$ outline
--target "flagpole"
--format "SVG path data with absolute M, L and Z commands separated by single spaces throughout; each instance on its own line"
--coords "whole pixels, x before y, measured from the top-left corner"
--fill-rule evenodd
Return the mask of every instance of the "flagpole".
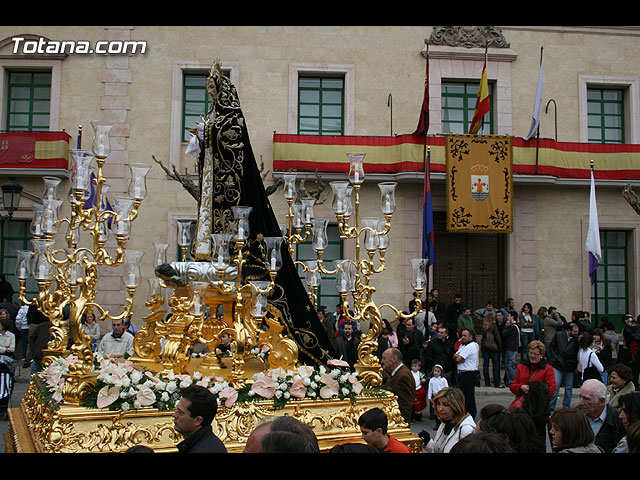
M 536 135 L 536 148 L 535 173 L 537 176 L 538 172 L 539 144 L 540 131 L 539 126 L 539 122 L 538 125 Z M 540 60 L 540 67 L 542 66 L 543 52 L 543 47 L 541 47 Z

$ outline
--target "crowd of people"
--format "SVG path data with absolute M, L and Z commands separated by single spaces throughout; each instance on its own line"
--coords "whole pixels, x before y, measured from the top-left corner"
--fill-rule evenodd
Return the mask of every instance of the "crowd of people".
M 518 310 L 510 297 L 501 308 L 489 301 L 481 308 L 473 309 L 463 303 L 462 295 L 455 295 L 451 303 L 443 305 L 435 288 L 428 295 L 420 314 L 411 316 L 418 298 L 412 299 L 407 310 L 393 323 L 384 318 L 378 341 L 378 354 L 383 373 L 383 387 L 397 396 L 400 413 L 408 424 L 422 420 L 423 414 L 435 421 L 435 433 L 424 435 L 424 452 L 527 453 L 545 452 L 547 439 L 554 452 L 640 452 L 640 392 L 636 391 L 639 371 L 640 319 L 626 314 L 621 336 L 617 333 L 612 323 L 603 317 L 593 324 L 587 312 L 574 311 L 568 320 L 553 306 L 535 309 L 526 302 Z M 37 371 L 49 338 L 50 321 L 35 308 L 12 303 L 10 297 L 0 302 L 0 355 L 23 359 L 33 372 Z M 195 388 L 185 392 L 174 416 L 176 430 L 185 437 L 178 451 L 227 451 L 210 427 L 216 412 L 214 398 Z M 258 426 L 248 440 L 245 452 L 318 452 L 318 443 L 312 430 L 291 418 L 276 417 Z M 332 452 L 407 452 L 408 448 L 387 433 L 387 417 L 379 408 L 363 414 L 358 423 L 364 444 L 359 442 L 335 446 Z M 319 319 L 339 356 L 354 369 L 361 335 L 360 323 L 347 319 L 339 303 L 331 315 L 323 305 L 317 309 Z M 82 317 L 82 325 L 95 352 L 132 354 L 135 326 L 127 319 L 112 322 L 112 331 L 101 336 L 98 319 L 91 311 Z M 510 406 L 488 405 L 478 411 L 474 390 L 484 382 L 485 387 L 508 388 L 514 396 Z M 574 388 L 580 393 L 577 408 L 571 408 Z M 557 403 L 564 388 L 561 408 Z M 16 337 L 21 348 L 16 352 Z
M 422 305 L 424 312 L 406 320 L 402 316 L 394 329 L 386 319 L 378 344 L 395 348 L 402 354 L 401 361 L 414 372 L 416 390 L 412 413 L 408 421 L 420 420 L 423 411 L 436 421 L 436 432 L 425 450 L 436 452 L 448 452 L 472 431 L 479 438 L 466 440 L 457 450 L 481 448 L 483 452 L 495 445 L 497 453 L 503 450 L 504 442 L 497 441 L 494 434 L 509 435 L 509 432 L 485 431 L 492 422 L 486 422 L 484 430 L 480 427 L 491 412 L 477 412 L 475 387 L 508 388 L 515 397 L 508 407 L 493 405 L 493 413 L 499 412 L 502 423 L 520 431 L 533 432 L 537 441 L 523 446 L 518 439 L 513 439 L 512 452 L 543 451 L 548 440 L 553 451 L 616 452 L 632 451 L 627 442 L 632 431 L 636 436 L 638 418 L 634 406 L 640 397 L 636 389 L 638 382 L 638 347 L 640 343 L 640 318 L 625 314 L 622 335 L 617 333 L 613 324 L 605 316 L 592 323 L 588 312 L 574 311 L 568 320 L 555 306 L 535 308 L 527 302 L 517 309 L 513 299 L 508 298 L 501 308 L 489 301 L 483 308 L 473 309 L 463 303 L 462 295 L 455 295 L 451 303 L 445 305 L 438 299 L 438 290 L 431 290 Z M 571 409 L 574 389 L 579 391 L 578 407 Z M 426 405 L 417 394 L 422 387 L 427 393 Z M 413 311 L 415 296 L 405 314 Z M 586 424 L 591 432 L 577 432 Z M 557 404 L 563 389 L 562 405 Z

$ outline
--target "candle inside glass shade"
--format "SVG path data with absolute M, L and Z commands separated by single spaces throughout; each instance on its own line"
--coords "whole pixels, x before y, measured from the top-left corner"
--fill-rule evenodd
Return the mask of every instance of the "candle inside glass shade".
M 126 287 L 137 287 L 139 284 L 141 276 L 140 263 L 145 251 L 137 250 L 126 250 L 125 252 L 126 261 L 124 265 L 123 282 Z
M 213 246 L 213 258 L 215 267 L 219 269 L 226 269 L 230 262 L 229 246 L 231 239 L 231 234 L 225 234 L 218 233 L 212 234 Z
M 418 290 L 422 290 L 427 288 L 426 281 L 426 270 L 428 267 L 428 260 L 421 258 L 415 258 L 411 259 L 412 269 L 412 278 L 411 283 L 413 288 Z
M 350 182 L 355 185 L 363 183 L 365 176 L 363 165 L 363 161 L 366 153 L 346 153 L 350 163 L 349 178 Z
M 267 269 L 272 271 L 276 271 L 280 269 L 282 265 L 281 245 L 283 240 L 283 237 L 266 237 L 264 238 L 267 248 Z
M 355 290 L 355 265 L 349 260 L 337 260 L 336 265 L 337 269 L 335 282 L 336 284 L 336 289 L 341 293 L 346 293 Z
M 312 220 L 312 248 L 316 251 L 325 250 L 328 244 L 328 239 L 326 231 L 328 222 L 327 219 L 319 219 L 317 218 Z
M 87 190 L 90 186 L 91 175 L 90 164 L 93 159 L 93 155 L 85 150 L 69 150 L 71 161 L 71 188 L 74 190 Z
M 364 236 L 363 240 L 364 248 L 368 251 L 374 251 L 378 249 L 379 245 L 379 237 L 376 230 L 380 219 L 373 217 L 366 217 L 361 220 L 364 232 Z
M 115 231 L 116 235 L 128 235 L 130 231 L 130 218 L 133 207 L 134 201 L 133 199 L 124 197 L 114 197 L 114 209 L 117 216 L 115 224 Z
M 129 164 L 131 174 L 131 178 L 128 195 L 136 200 L 143 200 L 146 196 L 147 192 L 146 183 L 146 177 L 151 167 L 145 164 L 139 163 Z
M 388 215 L 392 214 L 396 211 L 395 190 L 397 183 L 395 182 L 383 182 L 378 184 L 381 194 L 381 209 L 383 214 Z
M 105 158 L 109 156 L 111 151 L 110 142 L 110 132 L 112 128 L 112 125 L 97 121 L 91 121 L 91 124 L 94 131 L 94 137 L 92 146 L 92 150 L 95 156 L 101 158 Z
M 235 235 L 235 240 L 246 241 L 249 237 L 250 233 L 249 220 L 250 213 L 252 212 L 253 207 L 241 206 L 232 206 L 232 210 L 234 214 L 236 226 Z
M 284 198 L 288 200 L 293 200 L 296 196 L 296 188 L 295 184 L 296 178 L 296 173 L 283 173 L 284 185 Z
M 344 214 L 347 207 L 347 188 L 349 185 L 349 183 L 345 181 L 334 181 L 329 183 L 333 191 L 332 206 L 332 211 L 336 214 Z

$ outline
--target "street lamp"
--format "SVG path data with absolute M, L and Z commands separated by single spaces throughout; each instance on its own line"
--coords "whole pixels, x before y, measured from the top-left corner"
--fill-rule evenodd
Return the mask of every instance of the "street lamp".
M 13 212 L 18 208 L 23 187 L 15 181 L 17 177 L 10 176 L 8 182 L 1 186 L 2 190 L 4 208 L 8 210 L 8 215 L 4 216 L 0 215 L 0 220 L 4 221 L 8 219 L 12 219 Z

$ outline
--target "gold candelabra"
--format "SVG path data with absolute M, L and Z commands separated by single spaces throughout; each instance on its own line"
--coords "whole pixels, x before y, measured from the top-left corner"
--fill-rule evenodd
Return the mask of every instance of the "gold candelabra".
M 303 269 L 311 300 L 317 308 L 317 290 L 323 274 L 336 276 L 336 288 L 340 296 L 344 314 L 348 320 L 361 322 L 370 321 L 369 331 L 362 336 L 358 349 L 358 361 L 354 367 L 365 383 L 377 386 L 382 384 L 381 368 L 377 357 L 377 340 L 382 328 L 381 307 L 387 307 L 393 310 L 396 318 L 412 318 L 421 311 L 421 296 L 426 284 L 427 260 L 420 258 L 412 259 L 412 285 L 418 296 L 414 312 L 404 313 L 390 304 L 377 305 L 372 297 L 376 289 L 370 283 L 372 275 L 383 272 L 386 266 L 385 255 L 388 247 L 392 216 L 396 209 L 395 190 L 397 182 L 382 182 L 378 184 L 381 195 L 381 209 L 384 219 L 376 217 L 360 217 L 360 190 L 365 178 L 363 163 L 365 153 L 347 153 L 350 167 L 347 180 L 330 182 L 333 194 L 332 209 L 338 223 L 338 229 L 341 239 L 353 239 L 355 243 L 354 259 L 340 259 L 335 261 L 335 268 L 329 269 L 323 260 L 324 252 L 328 245 L 326 230 L 328 219 L 313 218 L 312 202 L 295 204 L 295 173 L 284 174 L 284 194 L 289 206 L 287 216 L 288 225 L 284 236 L 292 253 L 296 243 L 307 241 L 311 236 L 311 243 L 318 259 L 305 262 L 295 261 Z M 376 252 L 380 259 L 377 267 L 374 261 Z M 349 223 L 353 216 L 355 225 Z M 367 254 L 361 258 L 363 249 Z M 352 305 L 348 306 L 350 296 Z
M 144 251 L 125 249 L 132 223 L 137 217 L 139 208 L 146 195 L 146 176 L 150 168 L 143 164 L 130 164 L 131 178 L 128 197 L 114 197 L 112 208 L 107 195 L 109 188 L 103 173 L 104 164 L 110 153 L 110 131 L 113 126 L 97 122 L 91 122 L 94 132 L 92 152 L 79 149 L 70 151 L 71 171 L 68 200 L 71 208 L 69 218 L 59 218 L 59 209 L 63 202 L 58 196 L 58 189 L 61 179 L 54 177 L 44 177 L 45 188 L 42 207 L 35 207 L 32 225 L 33 250 L 19 250 L 16 272 L 20 285 L 19 297 L 24 304 L 35 305 L 51 322 L 51 339 L 44 353 L 43 368 L 56 358 L 71 354 L 78 358 L 69 367 L 63 394 L 64 402 L 77 406 L 97 380 L 93 370 L 94 356 L 90 338 L 84 332 L 81 320 L 85 312 L 99 311 L 103 320 L 119 320 L 131 315 L 134 296 L 140 281 L 140 262 Z M 103 267 L 117 267 L 124 266 L 123 283 L 127 293 L 122 311 L 118 314 L 111 314 L 96 301 L 99 271 Z M 38 293 L 31 301 L 26 298 L 26 281 L 31 276 L 37 281 Z M 65 238 L 66 248 L 56 248 L 55 237 L 65 223 L 68 228 Z M 115 235 L 117 247 L 111 254 L 105 246 L 110 232 Z M 81 232 L 88 232 L 91 238 L 87 245 L 82 244 Z M 92 164 L 95 158 L 97 170 Z
M 212 233 L 212 258 L 210 262 L 185 262 L 186 254 L 191 242 L 188 223 L 179 226 L 179 245 L 183 253 L 182 261 L 172 265 L 177 269 L 178 281 L 155 270 L 163 287 L 173 287 L 174 291 L 169 301 L 172 315 L 164 320 L 158 314 L 160 304 L 158 293 L 146 305 L 155 312 L 147 317 L 147 325 L 143 329 L 143 335 L 134 347 L 139 356 L 149 360 L 154 356 L 158 356 L 166 371 L 186 371 L 190 358 L 189 350 L 198 341 L 210 347 L 211 352 L 206 356 L 202 366 L 216 366 L 212 359 L 223 335 L 227 334 L 232 338 L 234 347 L 232 354 L 230 383 L 237 387 L 246 383 L 245 360 L 252 348 L 265 344 L 272 348 L 283 341 L 278 335 L 268 334 L 261 329 L 262 320 L 271 325 L 270 319 L 264 319 L 269 312 L 268 297 L 273 291 L 275 278 L 282 265 L 281 245 L 283 237 L 258 237 L 263 262 L 261 267 L 265 274 L 260 280 L 246 277 L 243 272 L 248 261 L 250 237 L 249 216 L 253 207 L 241 206 L 232 206 L 235 219 L 232 233 Z M 228 313 L 220 321 L 213 310 L 207 314 L 206 307 L 230 306 Z M 166 342 L 160 354 L 156 346 L 161 338 Z M 157 265 L 161 265 L 164 260 L 156 259 Z

